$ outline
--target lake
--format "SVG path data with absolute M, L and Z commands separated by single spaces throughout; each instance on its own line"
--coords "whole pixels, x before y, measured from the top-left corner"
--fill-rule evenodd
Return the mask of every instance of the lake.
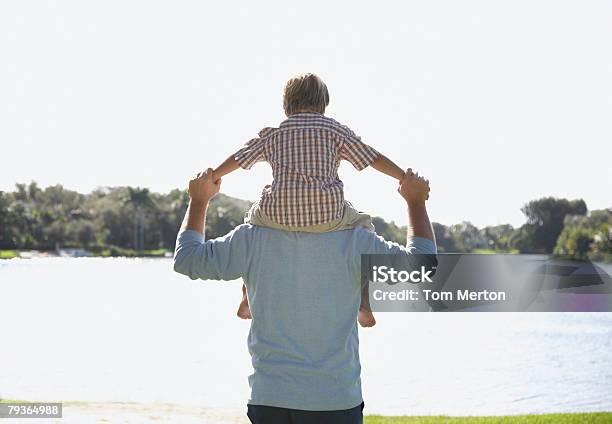
M 249 322 L 234 317 L 240 297 L 240 282 L 194 282 L 172 272 L 170 259 L 43 258 L 0 262 L 0 399 L 111 401 L 195 405 L 216 408 L 242 408 L 248 396 L 247 375 L 252 371 L 246 345 Z M 526 413 L 597 411 L 612 410 L 612 313 L 377 313 L 378 325 L 372 329 L 359 330 L 366 412 L 393 415 L 407 414 L 490 415 Z

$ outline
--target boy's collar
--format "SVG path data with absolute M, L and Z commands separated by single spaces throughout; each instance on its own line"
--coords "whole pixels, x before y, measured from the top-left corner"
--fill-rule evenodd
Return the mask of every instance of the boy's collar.
M 289 125 L 294 125 L 298 124 L 305 119 L 314 118 L 319 118 L 324 117 L 324 114 L 319 113 L 315 112 L 299 112 L 301 113 L 296 113 L 289 116 L 282 122 L 280 123 L 279 127 L 283 127 Z
M 287 117 L 288 119 L 293 117 L 305 115 L 312 115 L 323 116 L 323 114 L 318 112 L 297 112 Z

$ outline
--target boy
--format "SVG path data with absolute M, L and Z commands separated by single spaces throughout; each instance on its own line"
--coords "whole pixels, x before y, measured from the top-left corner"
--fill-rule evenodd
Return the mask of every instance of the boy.
M 340 160 L 347 160 L 359 171 L 369 166 L 400 181 L 404 175 L 404 171 L 390 160 L 363 142 L 351 129 L 324 115 L 325 109 L 329 103 L 329 93 L 323 81 L 315 74 L 304 74 L 291 79 L 285 84 L 283 104 L 287 119 L 277 128 L 265 128 L 253 139 L 215 169 L 213 175 L 216 180 L 239 168 L 250 169 L 254 163 L 265 160 L 271 165 L 273 172 L 273 183 L 265 187 L 260 198 L 247 213 L 244 222 L 289 231 L 322 232 L 335 231 L 362 226 L 374 230 L 370 216 L 357 211 L 344 199 L 342 182 L 337 175 Z M 367 328 L 376 324 L 369 306 L 367 290 L 363 290 L 361 307 L 358 318 L 359 324 Z M 243 285 L 243 298 L 238 310 L 238 317 L 249 319 L 250 315 L 245 287 Z

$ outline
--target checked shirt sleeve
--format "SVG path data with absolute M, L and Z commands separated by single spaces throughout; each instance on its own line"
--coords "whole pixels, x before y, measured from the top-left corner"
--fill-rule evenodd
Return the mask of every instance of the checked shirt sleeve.
M 358 170 L 360 171 L 371 165 L 374 160 L 381 154 L 373 148 L 361 141 L 361 138 L 351 130 L 347 128 L 347 133 L 345 137 L 343 137 L 343 143 L 340 149 L 340 158 L 349 162 Z
M 243 169 L 250 169 L 257 162 L 265 160 L 265 150 L 266 138 L 256 137 L 247 142 L 245 146 L 243 147 L 234 154 L 234 158 Z

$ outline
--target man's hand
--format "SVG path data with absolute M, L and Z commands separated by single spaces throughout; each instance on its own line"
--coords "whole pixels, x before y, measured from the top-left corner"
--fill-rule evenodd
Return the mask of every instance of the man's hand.
M 212 168 L 208 168 L 206 171 L 198 173 L 197 176 L 189 181 L 189 186 L 188 190 L 192 203 L 205 204 L 220 191 L 221 179 L 214 181 L 213 178 L 213 172 Z
M 409 168 L 400 182 L 398 190 L 399 194 L 407 201 L 409 220 L 407 230 L 407 239 L 409 240 L 413 237 L 420 237 L 428 239 L 435 243 L 435 236 L 426 209 L 425 202 L 429 196 L 429 181 L 415 173 Z
M 181 228 L 196 231 L 204 236 L 205 220 L 206 212 L 209 200 L 220 191 L 221 179 L 214 181 L 213 174 L 213 170 L 210 168 L 205 171 L 198 173 L 197 176 L 190 180 L 188 189 L 190 200 L 183 224 Z
M 429 184 L 429 180 L 427 180 L 415 173 L 409 168 L 400 182 L 398 191 L 402 197 L 406 200 L 408 204 L 423 203 L 429 198 L 429 193 L 430 189 Z

